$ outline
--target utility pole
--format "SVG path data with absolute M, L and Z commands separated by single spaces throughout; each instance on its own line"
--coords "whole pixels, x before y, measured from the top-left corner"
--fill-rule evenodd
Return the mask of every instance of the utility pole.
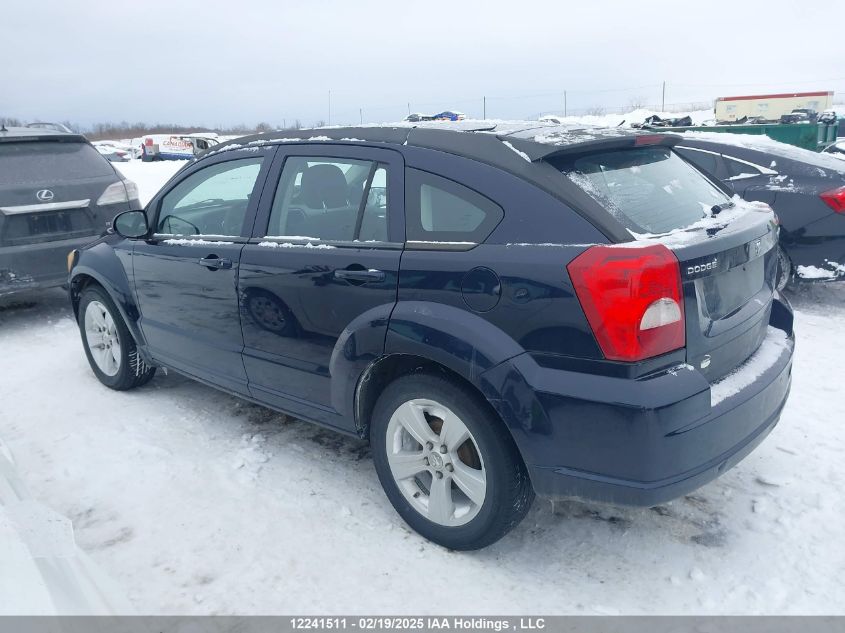
M 359 108 L 360 122 L 362 126 L 363 124 L 363 109 L 361 108 Z
M 483 99 L 483 120 L 486 120 L 486 96 L 484 96 Z
M 412 114 L 411 113 L 411 107 L 409 101 L 407 105 L 408 111 L 408 115 Z
M 564 98 L 564 115 L 566 118 L 567 114 L 567 91 L 565 90 L 563 94 Z
M 665 113 L 665 100 L 666 84 L 665 79 L 662 84 L 662 104 L 661 111 Z
M 328 124 L 330 127 L 331 123 L 331 91 L 329 88 L 328 95 Z

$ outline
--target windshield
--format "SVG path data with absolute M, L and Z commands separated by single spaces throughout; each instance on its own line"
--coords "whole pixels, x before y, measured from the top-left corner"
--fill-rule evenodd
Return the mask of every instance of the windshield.
M 114 171 L 108 162 L 91 146 L 85 143 L 75 142 L 27 141 L 29 142 L 8 142 L 0 143 L 0 184 L 5 185 L 44 182 L 56 182 L 114 175 Z
M 588 155 L 575 160 L 566 174 L 575 183 L 600 202 L 630 230 L 637 233 L 662 233 L 686 227 L 710 215 L 714 206 L 728 206 L 731 198 L 666 146 L 652 146 Z

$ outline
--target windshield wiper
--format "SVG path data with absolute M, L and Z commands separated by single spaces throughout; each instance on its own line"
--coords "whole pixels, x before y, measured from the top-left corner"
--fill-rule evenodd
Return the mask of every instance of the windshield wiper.
M 714 217 L 724 210 L 729 209 L 735 206 L 735 203 L 732 201 L 728 201 L 728 202 L 720 204 L 715 205 L 711 208 L 711 212 Z

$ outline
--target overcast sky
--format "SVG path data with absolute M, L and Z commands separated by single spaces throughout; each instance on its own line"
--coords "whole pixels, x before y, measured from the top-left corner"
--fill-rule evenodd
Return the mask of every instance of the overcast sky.
M 75 0 L 71 1 L 3 0 L 0 12 L 0 115 L 30 120 L 68 120 L 85 125 L 100 121 L 174 122 L 212 126 L 267 121 L 276 126 L 299 118 L 302 122 L 358 123 L 361 107 L 365 122 L 398 120 L 411 111 L 461 110 L 472 116 L 482 116 L 482 96 L 487 96 L 487 117 L 515 118 L 562 110 L 565 89 L 570 112 L 600 106 L 610 109 L 635 103 L 660 104 L 662 81 L 666 82 L 666 104 L 708 100 L 721 95 L 833 89 L 845 97 L 845 48 L 842 41 L 842 17 L 831 12 L 838 2 L 751 2 L 711 0 L 695 2 L 519 1 L 474 3 L 463 0 L 414 2 L 367 0 Z

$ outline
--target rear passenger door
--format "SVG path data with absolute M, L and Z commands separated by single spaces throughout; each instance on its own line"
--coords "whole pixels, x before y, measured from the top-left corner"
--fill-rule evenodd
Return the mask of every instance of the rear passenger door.
M 362 367 L 382 353 L 388 318 L 396 301 L 399 265 L 404 239 L 403 161 L 400 152 L 363 145 L 286 145 L 279 149 L 261 199 L 261 205 L 251 239 L 242 252 L 239 276 L 239 295 L 244 341 L 244 364 L 253 396 L 305 418 L 346 429 L 354 428 L 352 409 L 354 378 L 338 373 L 350 373 L 350 367 Z

